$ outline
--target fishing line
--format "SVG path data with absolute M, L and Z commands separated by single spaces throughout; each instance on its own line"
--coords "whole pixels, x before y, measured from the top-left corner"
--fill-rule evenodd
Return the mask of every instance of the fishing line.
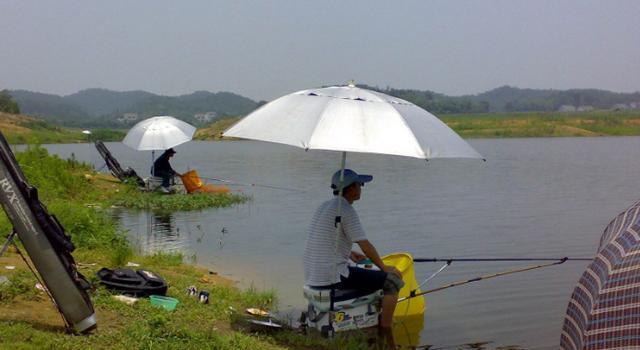
M 410 292 L 410 295 L 412 295 L 424 285 L 429 281 L 435 277 L 452 263 L 448 260 L 445 265 L 444 265 L 430 276 L 423 281 L 423 282 Z M 406 317 L 409 311 L 409 307 L 408 306 L 405 310 L 404 317 Z
M 233 185 L 249 186 L 254 187 L 259 187 L 282 190 L 298 192 L 305 192 L 299 189 L 289 188 L 288 188 L 276 186 L 260 184 L 252 183 L 245 183 L 226 179 L 209 177 L 202 176 L 198 176 L 202 179 L 204 179 L 221 182 Z
M 416 293 L 416 290 L 411 291 L 408 297 L 399 298 L 398 301 L 399 302 L 413 298 L 419 296 L 454 287 L 475 282 L 516 273 L 528 271 L 536 269 L 558 265 L 565 263 L 569 258 L 563 258 L 558 261 L 551 263 L 529 266 L 521 269 L 509 270 L 492 274 L 484 275 L 470 279 L 455 282 L 439 287 L 418 293 Z
M 446 268 L 451 264 L 451 261 L 446 261 L 448 262 L 421 283 L 418 287 L 415 288 L 415 290 L 419 289 L 424 285 L 430 280 L 432 279 Z
M 531 258 L 528 257 L 524 258 L 414 258 L 413 261 L 416 262 L 496 262 L 519 261 L 561 261 L 559 260 L 568 261 L 592 261 L 594 258 L 573 257 L 551 258 Z

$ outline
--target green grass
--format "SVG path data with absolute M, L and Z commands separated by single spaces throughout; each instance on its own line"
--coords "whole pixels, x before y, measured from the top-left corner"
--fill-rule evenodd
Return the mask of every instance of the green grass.
M 27 270 L 19 270 L 14 273 L 8 274 L 8 281 L 0 285 L 0 303 L 9 303 L 15 298 L 19 296 L 26 299 L 31 300 L 35 299 L 37 296 L 37 290 L 33 286 L 35 285 L 36 281 L 35 277 Z
M 623 136 L 640 135 L 640 111 L 631 111 L 558 112 L 489 113 L 478 114 L 445 115 L 440 118 L 455 131 L 465 138 L 475 138 L 538 137 L 594 136 Z
M 127 130 L 119 129 L 107 129 L 103 128 L 95 129 L 91 129 L 92 135 L 89 137 L 82 133 L 82 129 L 62 127 L 36 118 L 22 115 L 10 114 L 0 112 L 0 128 L 6 139 L 12 144 L 35 144 L 58 143 L 73 143 L 86 142 L 95 140 L 112 141 L 120 141 L 125 135 Z
M 242 118 L 240 117 L 228 117 L 216 121 L 209 125 L 205 127 L 200 129 L 196 132 L 195 139 L 200 140 L 219 140 L 223 139 L 222 133 L 229 128 L 234 124 Z
M 273 292 L 242 291 L 234 288 L 199 282 L 203 272 L 194 267 L 175 263 L 174 258 L 168 263 L 160 257 L 135 257 L 137 261 L 145 268 L 158 273 L 168 280 L 170 285 L 168 295 L 179 299 L 180 303 L 173 313 L 151 306 L 147 299 L 141 299 L 133 306 L 126 305 L 112 298 L 112 294 L 100 286 L 92 295 L 92 300 L 97 312 L 99 329 L 89 336 L 74 336 L 57 331 L 34 326 L 27 322 L 0 321 L 0 337 L 4 347 L 15 347 L 28 349 L 47 348 L 66 348 L 81 349 L 85 348 L 106 349 L 172 349 L 195 348 L 244 349 L 283 349 L 272 340 L 234 331 L 228 326 L 236 311 L 251 306 L 269 306 L 274 299 Z M 208 290 L 211 294 L 211 303 L 207 305 L 197 302 L 196 298 L 187 296 L 184 292 L 189 285 L 196 285 L 199 290 Z M 11 288 L 17 289 L 15 293 L 24 298 L 23 292 L 33 289 L 29 275 L 24 275 L 19 285 L 12 283 L 18 279 L 12 278 Z M 81 271 L 89 276 L 93 276 L 96 268 Z M 78 254 L 79 258 L 91 258 L 84 253 Z
M 28 133 L 8 133 L 5 135 L 7 140 L 12 144 L 40 144 L 63 143 L 71 143 L 86 142 L 87 137 L 78 130 L 51 131 L 39 130 L 33 130 Z
M 122 129 L 106 129 L 103 128 L 99 129 L 90 129 L 91 133 L 91 140 L 100 140 L 105 142 L 116 141 L 121 141 L 125 136 L 128 130 Z
M 148 192 L 140 191 L 135 184 L 131 184 L 113 195 L 110 204 L 127 208 L 136 209 L 152 210 L 157 212 L 178 211 L 198 210 L 213 207 L 227 207 L 247 201 L 250 198 L 241 194 L 231 194 L 225 193 L 221 194 L 209 193 L 196 193 L 185 195 L 178 194 L 168 195 L 157 192 Z

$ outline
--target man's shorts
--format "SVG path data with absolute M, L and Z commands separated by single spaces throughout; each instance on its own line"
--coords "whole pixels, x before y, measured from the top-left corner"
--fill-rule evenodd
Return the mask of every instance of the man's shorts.
M 382 288 L 384 295 L 391 295 L 398 294 L 399 290 L 404 286 L 404 282 L 394 274 L 389 274 L 380 270 L 367 269 L 349 266 L 349 276 L 347 277 L 341 276 L 341 282 L 335 286 L 339 289 L 352 289 L 361 290 L 369 292 L 373 292 Z

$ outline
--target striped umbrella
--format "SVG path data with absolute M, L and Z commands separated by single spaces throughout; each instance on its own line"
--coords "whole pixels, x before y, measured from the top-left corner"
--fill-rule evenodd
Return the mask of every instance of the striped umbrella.
M 576 285 L 568 305 L 560 342 L 560 349 L 594 349 L 640 349 L 640 200 L 615 218 L 604 231 L 597 254 Z

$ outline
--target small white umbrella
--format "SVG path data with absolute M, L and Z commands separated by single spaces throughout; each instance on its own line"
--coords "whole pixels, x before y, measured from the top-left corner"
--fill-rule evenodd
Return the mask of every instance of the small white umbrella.
M 445 124 L 432 114 L 410 102 L 381 93 L 356 87 L 351 83 L 347 86 L 337 86 L 299 91 L 279 98 L 261 107 L 224 132 L 225 136 L 265 141 L 290 145 L 306 149 L 342 151 L 342 157 L 340 183 L 343 179 L 347 152 L 377 153 L 413 157 L 422 159 L 443 158 L 473 158 L 482 159 L 481 155 Z M 337 210 L 337 232 L 340 232 L 340 217 L 341 209 L 339 204 Z
M 191 140 L 196 130 L 195 127 L 185 122 L 170 116 L 156 116 L 141 121 L 131 128 L 125 137 L 122 142 L 126 145 L 137 150 L 165 150 L 176 146 Z
M 155 150 L 165 150 L 189 141 L 193 138 L 196 128 L 185 122 L 170 116 L 156 116 L 141 121 L 132 127 L 122 141 L 126 145 L 137 150 L 152 150 L 152 163 L 154 162 L 155 156 Z M 153 175 L 153 166 L 151 172 Z

